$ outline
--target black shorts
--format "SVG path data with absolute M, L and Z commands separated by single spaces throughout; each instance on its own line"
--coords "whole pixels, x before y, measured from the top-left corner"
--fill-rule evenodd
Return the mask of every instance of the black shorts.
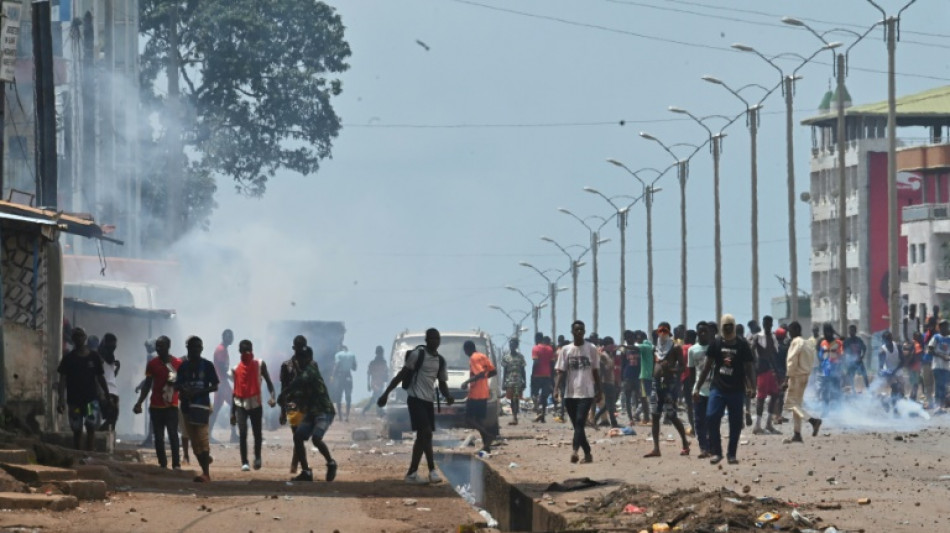
M 479 421 L 484 420 L 487 416 L 487 400 L 467 399 L 466 402 L 466 415 L 468 419 Z
M 410 395 L 407 399 L 407 404 L 411 425 L 412 431 L 419 431 L 424 429 L 435 432 L 435 412 L 433 402 L 422 400 Z

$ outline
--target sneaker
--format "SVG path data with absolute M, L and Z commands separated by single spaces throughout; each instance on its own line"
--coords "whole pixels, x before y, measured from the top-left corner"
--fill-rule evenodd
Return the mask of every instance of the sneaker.
M 292 478 L 291 481 L 306 482 L 313 482 L 312 470 L 301 470 L 300 474 Z
M 823 421 L 819 418 L 811 418 L 807 421 L 812 425 L 812 436 L 815 437 L 818 435 L 819 429 Z
M 245 463 L 244 463 L 241 468 L 241 471 L 246 472 L 250 471 L 250 467 L 249 464 Z
M 404 481 L 406 484 L 419 485 L 427 484 L 428 482 L 419 476 L 418 472 L 414 472 L 405 476 Z
M 714 465 L 718 464 L 723 460 L 723 456 L 715 455 L 717 456 L 713 456 L 710 460 L 710 464 Z
M 429 472 L 428 480 L 430 484 L 437 484 L 442 482 L 443 480 L 437 471 L 433 470 Z
M 578 455 L 575 453 L 573 453 L 570 457 L 570 462 L 573 463 L 578 463 Z
M 203 483 L 210 482 L 210 476 L 202 474 L 203 475 L 196 476 L 193 480 L 193 482 Z
M 745 417 L 745 421 L 746 427 L 749 427 L 753 425 L 753 421 L 751 416 L 752 415 L 747 413 Z
M 727 462 L 731 465 L 735 465 L 739 463 L 738 459 L 735 457 L 728 457 Z
M 260 457 L 256 457 L 254 461 L 253 466 L 254 470 L 260 470 L 262 466 L 262 461 Z
M 765 428 L 765 431 L 769 434 L 773 435 L 777 435 L 782 434 L 782 432 L 771 426 Z
M 326 482 L 331 482 L 335 479 L 337 471 L 337 463 L 334 461 L 330 461 L 327 464 Z
M 180 472 L 182 471 L 182 467 L 180 466 L 175 466 L 171 469 L 176 472 Z
M 757 427 L 753 430 L 753 434 L 756 435 L 761 435 L 766 434 L 766 431 L 758 427 Z
M 591 454 L 585 454 L 585 456 L 579 461 L 584 464 L 588 464 L 593 462 L 593 459 Z
M 706 451 L 702 451 L 697 457 L 699 459 L 706 459 L 711 457 L 711 455 L 710 453 Z

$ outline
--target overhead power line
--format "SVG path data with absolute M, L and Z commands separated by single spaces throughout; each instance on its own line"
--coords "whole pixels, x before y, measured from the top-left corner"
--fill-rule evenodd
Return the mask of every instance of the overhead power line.
M 506 8 L 482 3 L 471 0 L 449 0 L 453 2 L 489 10 L 568 25 L 628 36 L 658 42 L 664 42 L 693 48 L 732 53 L 744 53 L 733 48 L 686 41 L 653 35 L 596 24 L 581 22 L 554 16 L 544 15 Z M 895 72 L 898 76 L 933 80 L 945 82 L 950 81 L 950 78 L 917 73 Z M 850 70 L 878 74 L 887 74 L 887 70 L 875 69 L 865 67 L 849 66 Z M 812 63 L 827 66 L 833 66 L 829 63 L 813 60 Z M 793 60 L 789 58 L 779 58 L 783 60 Z
M 700 17 L 751 25 L 772 27 L 792 31 L 807 31 L 802 28 L 780 23 L 746 19 L 734 16 L 718 15 L 690 10 L 681 8 L 660 6 L 632 0 L 603 0 L 609 3 L 631 6 L 690 15 Z M 907 39 L 901 39 L 902 43 L 942 49 L 950 49 L 950 45 L 918 41 Z M 829 22 L 822 23 L 842 27 L 846 25 L 854 27 L 860 27 L 859 25 Z M 770 18 L 777 18 L 777 16 L 769 15 L 761 15 Z

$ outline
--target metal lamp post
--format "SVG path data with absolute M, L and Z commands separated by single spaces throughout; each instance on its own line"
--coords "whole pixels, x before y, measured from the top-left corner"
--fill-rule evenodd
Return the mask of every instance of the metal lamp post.
M 571 255 L 566 248 L 577 247 L 582 247 L 579 245 L 571 245 L 564 247 L 550 237 L 542 236 L 541 240 L 552 244 L 558 248 L 562 253 L 568 257 L 572 279 L 573 306 L 572 309 L 572 320 L 577 321 L 577 284 L 580 267 L 587 263 L 579 261 L 590 249 L 589 247 L 584 249 L 577 257 Z M 596 332 L 596 328 L 592 331 Z
M 707 132 L 713 157 L 714 177 L 714 235 L 715 263 L 714 267 L 715 301 L 716 317 L 721 317 L 723 313 L 722 296 L 722 268 L 721 245 L 720 204 L 720 158 L 722 147 L 722 140 L 726 135 L 723 131 L 738 117 L 731 119 L 721 115 L 714 115 L 699 117 L 682 108 L 671 106 L 668 111 L 688 116 Z M 704 122 L 711 118 L 722 118 L 728 121 L 718 133 L 714 133 Z
M 686 186 L 688 179 L 689 160 L 707 143 L 698 146 L 686 143 L 678 143 L 668 146 L 656 137 L 646 132 L 640 132 L 639 135 L 643 138 L 658 143 L 667 153 L 672 156 L 677 166 L 677 176 L 680 187 L 680 213 L 681 235 L 681 311 L 680 318 L 681 324 L 688 327 L 687 317 L 688 297 L 687 279 L 688 275 L 687 250 L 687 233 L 686 214 L 687 210 L 686 195 Z M 687 146 L 693 148 L 692 154 L 685 158 L 679 158 L 672 149 L 679 146 Z
M 647 224 L 647 247 L 648 269 L 648 326 L 651 328 L 655 327 L 654 316 L 653 265 L 652 254 L 652 207 L 654 194 L 663 189 L 655 188 L 656 182 L 671 168 L 677 164 L 672 165 L 665 170 L 660 170 L 649 168 L 636 171 L 632 171 L 623 163 L 615 159 L 608 159 L 607 162 L 624 170 L 636 179 L 642 185 L 642 196 L 646 204 Z M 644 171 L 652 171 L 657 174 L 653 181 L 648 184 L 637 175 Z
M 900 328 L 900 299 L 898 247 L 899 243 L 896 168 L 896 82 L 895 78 L 896 46 L 901 14 L 917 0 L 911 0 L 902 7 L 895 16 L 888 17 L 885 11 L 872 0 L 867 1 L 883 14 L 888 56 L 888 116 L 887 125 L 888 147 L 888 241 L 889 273 L 888 277 L 890 330 L 894 338 L 899 338 Z
M 628 196 L 624 195 L 609 197 L 597 190 L 591 187 L 584 187 L 584 191 L 600 196 L 614 208 L 620 233 L 620 334 L 619 338 L 623 338 L 623 334 L 626 330 L 625 313 L 626 294 L 625 287 L 625 264 L 627 216 L 630 209 L 640 198 L 634 199 L 629 205 L 622 207 L 615 203 L 614 199 Z
M 751 170 L 750 177 L 751 210 L 752 282 L 752 317 L 756 320 L 760 320 L 759 307 L 759 279 L 758 198 L 757 151 L 757 135 L 759 123 L 759 112 L 764 102 L 779 86 L 777 85 L 771 90 L 759 84 L 749 84 L 734 90 L 724 82 L 712 76 L 706 75 L 701 78 L 708 82 L 722 86 L 742 102 L 746 109 L 746 120 L 750 135 Z M 753 103 L 740 95 L 743 90 L 755 87 L 761 89 L 766 92 L 758 102 Z
M 873 25 L 863 34 L 841 28 L 837 28 L 819 33 L 802 21 L 791 17 L 783 17 L 782 22 L 789 25 L 804 28 L 814 35 L 828 47 L 834 45 L 825 39 L 825 35 L 835 32 L 850 34 L 856 38 L 846 49 L 844 53 L 831 52 L 835 59 L 833 66 L 833 74 L 836 78 L 837 108 L 836 132 L 838 149 L 838 244 L 839 300 L 838 305 L 839 331 L 846 332 L 848 327 L 848 293 L 847 236 L 847 181 L 845 153 L 846 143 L 846 129 L 844 103 L 846 68 L 847 59 L 851 49 L 867 36 L 880 22 Z
M 731 47 L 740 51 L 753 53 L 765 61 L 779 72 L 786 106 L 786 125 L 787 191 L 787 205 L 789 221 L 789 243 L 790 291 L 792 295 L 790 314 L 791 320 L 797 321 L 799 317 L 798 300 L 798 271 L 795 211 L 795 187 L 793 133 L 793 110 L 794 88 L 795 80 L 802 78 L 796 73 L 822 51 L 829 49 L 828 45 L 824 46 L 806 58 L 800 55 L 791 53 L 780 54 L 772 57 L 767 57 L 752 47 L 737 42 Z M 799 58 L 802 62 L 788 74 L 775 63 L 776 58 L 790 56 Z
M 530 298 L 530 295 L 515 287 L 509 285 L 505 287 L 508 290 L 519 293 L 531 306 L 535 337 L 537 337 L 539 332 L 538 322 L 539 324 L 540 311 L 547 305 L 545 302 L 549 296 L 536 291 L 529 294 L 537 294 L 543 296 L 541 299 L 536 302 Z
M 556 269 L 550 269 L 544 272 L 528 262 L 520 261 L 519 265 L 532 269 L 547 281 L 550 301 L 551 299 L 551 337 L 552 341 L 556 342 L 556 294 L 562 290 L 557 287 L 557 283 L 563 276 L 567 274 L 570 270 L 561 271 Z M 560 275 L 552 279 L 547 273 L 551 270 Z
M 491 304 L 488 307 L 492 309 L 497 310 L 506 316 L 512 323 L 514 332 L 511 338 L 519 339 L 522 327 L 524 321 L 530 313 L 522 310 L 514 310 L 513 313 L 519 313 L 522 315 L 520 319 L 515 319 L 510 313 L 500 306 Z
M 600 239 L 599 232 L 616 213 L 607 218 L 601 217 L 597 215 L 592 215 L 585 218 L 581 218 L 565 208 L 558 208 L 559 211 L 572 217 L 582 224 L 588 231 L 590 235 L 590 249 L 592 253 L 593 303 L 593 332 L 599 332 L 599 277 L 598 254 L 600 245 L 610 241 L 607 239 Z M 597 219 L 601 220 L 601 224 L 595 228 L 588 225 L 587 219 Z

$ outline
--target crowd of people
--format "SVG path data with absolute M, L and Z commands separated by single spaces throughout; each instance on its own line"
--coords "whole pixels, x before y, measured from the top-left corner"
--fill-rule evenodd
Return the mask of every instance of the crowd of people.
M 784 443 L 803 443 L 802 428 L 807 421 L 816 437 L 823 419 L 852 395 L 883 391 L 882 407 L 897 414 L 899 400 L 909 399 L 940 415 L 950 406 L 950 322 L 933 320 L 898 344 L 887 331 L 883 334 L 873 381 L 869 378 L 865 362 L 869 350 L 852 325 L 844 338 L 828 323 L 815 327 L 807 340 L 798 321 L 776 326 L 771 316 L 747 323 L 748 331 L 728 313 L 716 321 L 701 321 L 692 329 L 661 322 L 652 331 L 625 331 L 620 345 L 610 337 L 588 336 L 583 320 L 571 324 L 571 339 L 559 338 L 556 345 L 539 333 L 532 348 L 530 376 L 517 338 L 512 338 L 501 362 L 504 392 L 511 405 L 512 425 L 517 425 L 524 393 L 529 392 L 535 411 L 534 423 L 545 423 L 550 406 L 555 422 L 571 421 L 573 432 L 571 462 L 591 463 L 594 457 L 585 430 L 599 424 L 620 428 L 618 409 L 628 417 L 626 432 L 635 435 L 635 425 L 650 426 L 653 446 L 646 458 L 660 457 L 661 424 L 672 424 L 681 440 L 680 456 L 690 456 L 694 439 L 700 459 L 736 464 L 740 433 L 751 426 L 753 434 L 782 434 L 777 426 L 791 421 L 794 428 Z M 173 470 L 189 463 L 188 444 L 202 471 L 195 482 L 211 481 L 211 429 L 224 404 L 230 407 L 232 433 L 240 445 L 241 470 L 260 469 L 265 385 L 268 392 L 267 407 L 280 409 L 279 423 L 291 429 L 294 444 L 290 470 L 294 481 L 313 481 L 306 445 L 310 441 L 326 462 L 326 481 L 334 480 L 338 466 L 323 438 L 338 414 L 348 421 L 356 356 L 343 345 L 333 359 L 327 383 L 304 336 L 292 340 L 293 355 L 279 366 L 279 395 L 264 361 L 255 357 L 251 340 L 239 341 L 240 361 L 232 367 L 228 349 L 235 339 L 231 330 L 225 330 L 211 360 L 205 359 L 202 339 L 193 335 L 185 341 L 186 357 L 171 355 L 171 340 L 165 335 L 145 344 L 150 355 L 132 412 L 142 414 L 146 398 L 150 437 L 160 466 L 168 469 L 167 437 Z M 425 344 L 407 352 L 403 367 L 391 378 L 381 345 L 367 369 L 367 388 L 376 400 L 362 409 L 364 414 L 375 404 L 381 416 L 390 394 L 400 385 L 407 391 L 407 408 L 415 437 L 406 483 L 440 483 L 433 456 L 436 402 L 455 403 L 449 390 L 445 359 L 439 353 L 440 333 L 432 327 L 425 334 Z M 76 447 L 92 448 L 97 430 L 114 430 L 120 406 L 116 379 L 121 365 L 115 356 L 118 339 L 108 332 L 99 340 L 78 327 L 69 329 L 61 363 L 58 412 L 67 414 Z M 460 387 L 466 392 L 466 420 L 479 434 L 487 454 L 497 436 L 484 425 L 490 392 L 489 380 L 498 373 L 491 358 L 469 341 L 462 347 L 470 362 L 470 374 Z M 809 415 L 804 406 L 805 390 L 816 379 L 820 416 Z M 727 415 L 728 438 L 725 452 L 722 446 L 721 421 Z M 253 435 L 253 463 L 248 456 L 248 425 Z M 423 456 L 429 469 L 427 478 L 418 473 Z
M 210 360 L 203 358 L 204 346 L 201 337 L 187 337 L 184 358 L 172 355 L 170 337 L 162 336 L 145 343 L 148 356 L 143 380 L 134 391 L 139 395 L 131 411 L 137 415 L 147 412 L 148 439 L 142 445 L 153 445 L 159 466 L 168 469 L 170 451 L 172 469 L 177 470 L 190 463 L 189 447 L 202 472 L 193 481 L 206 482 L 211 480 L 211 429 L 224 406 L 229 406 L 233 440 L 240 443 L 241 471 L 259 470 L 262 466 L 262 432 L 265 406 L 280 409 L 279 424 L 290 426 L 294 444 L 290 470 L 295 481 L 313 481 L 313 475 L 306 453 L 306 444 L 310 441 L 326 461 L 326 481 L 333 481 L 338 467 L 322 438 L 340 411 L 348 420 L 352 390 L 352 372 L 357 369 L 356 356 L 342 345 L 330 370 L 332 388 L 327 385 L 304 336 L 298 335 L 292 342 L 293 355 L 280 366 L 280 391 L 278 395 L 265 362 L 255 356 L 252 341 L 245 339 L 238 343 L 239 361 L 232 366 L 228 350 L 234 340 L 233 331 L 226 329 Z M 95 337 L 88 337 L 82 327 L 69 327 L 67 322 L 64 329 L 63 357 L 57 370 L 60 375 L 58 413 L 67 415 L 77 449 L 93 450 L 96 431 L 114 431 L 119 411 L 119 399 L 116 379 L 121 365 L 115 356 L 118 340 L 115 334 L 105 333 L 101 342 Z M 369 388 L 380 390 L 388 375 L 388 367 L 382 359 L 382 347 L 377 347 L 377 354 L 368 371 Z M 253 462 L 249 461 L 248 428 L 253 435 Z M 268 396 L 265 403 L 263 390 L 266 386 Z M 148 399 L 147 411 L 142 408 Z
M 583 321 L 572 324 L 572 341 L 562 337 L 556 342 L 538 333 L 531 354 L 530 395 L 536 410 L 535 422 L 544 423 L 551 407 L 556 422 L 570 421 L 574 429 L 572 462 L 593 460 L 585 429 L 600 424 L 620 429 L 617 408 L 626 413 L 629 435 L 637 425 L 650 426 L 654 445 L 647 458 L 660 456 L 659 436 L 662 423 L 673 425 L 682 444 L 680 455 L 691 454 L 690 437 L 694 437 L 700 457 L 716 464 L 724 459 L 736 464 L 740 431 L 750 427 L 753 434 L 783 434 L 777 426 L 792 421 L 792 432 L 783 441 L 790 444 L 803 442 L 802 425 L 807 422 L 816 437 L 824 417 L 836 412 L 853 395 L 882 393 L 881 404 L 884 410 L 899 415 L 898 402 L 904 398 L 941 415 L 950 405 L 950 323 L 932 318 L 923 330 L 908 332 L 906 341 L 898 345 L 887 331 L 877 355 L 875 385 L 869 377 L 866 362 L 869 350 L 853 325 L 841 337 L 830 323 L 813 327 L 810 338 L 806 338 L 798 321 L 775 327 L 772 316 L 763 317 L 761 324 L 751 320 L 745 327 L 728 314 L 717 321 L 701 321 L 692 329 L 661 322 L 650 332 L 625 330 L 622 344 L 610 337 L 586 336 Z M 818 417 L 807 413 L 803 402 L 809 381 L 817 382 Z M 723 454 L 720 431 L 722 418 L 727 415 L 728 445 Z M 685 411 L 688 427 L 678 415 Z M 791 421 L 782 414 L 791 411 Z

